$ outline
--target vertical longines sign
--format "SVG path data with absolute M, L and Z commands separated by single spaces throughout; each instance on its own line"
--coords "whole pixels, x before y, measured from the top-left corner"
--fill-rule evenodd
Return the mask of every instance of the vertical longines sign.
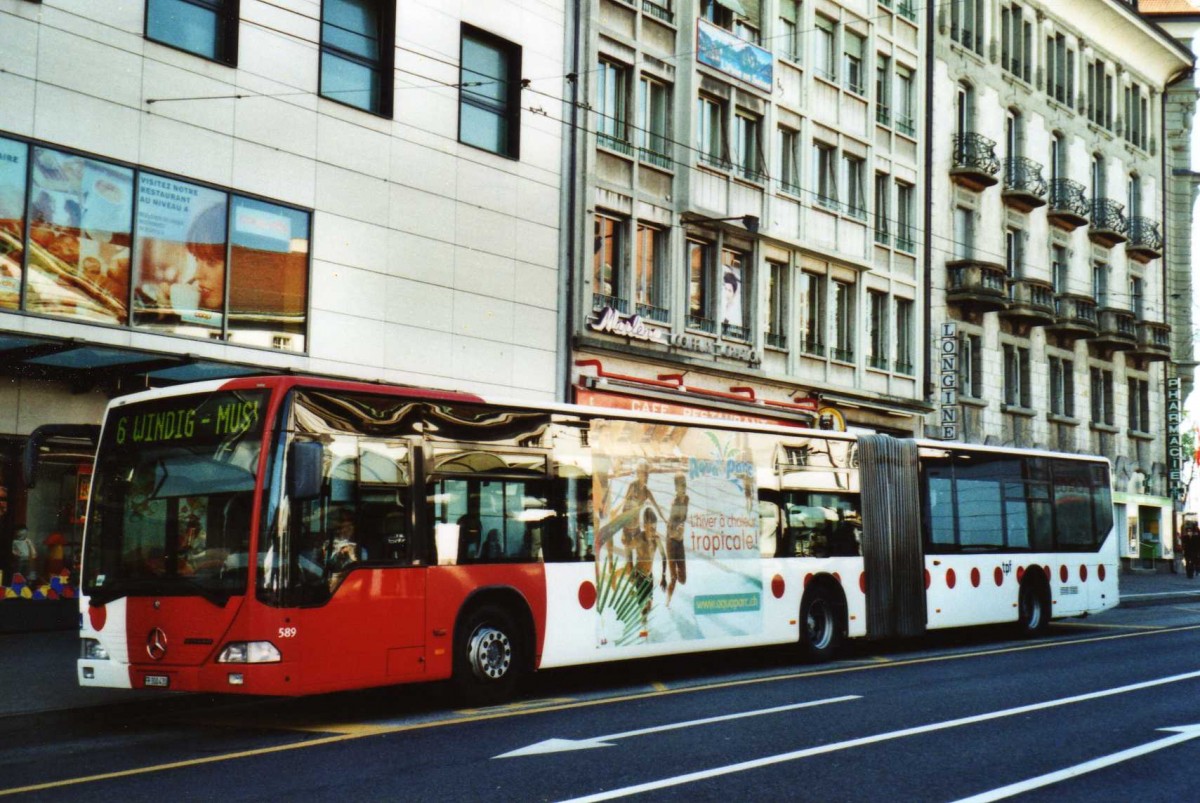
M 956 322 L 943 322 L 941 326 L 941 336 L 938 350 L 940 371 L 938 395 L 939 395 L 940 437 L 945 440 L 957 440 L 959 435 L 960 408 L 957 400 L 959 368 L 957 326 Z
M 1166 403 L 1168 431 L 1167 441 L 1168 447 L 1170 494 L 1177 503 L 1183 503 L 1185 494 L 1185 486 L 1182 480 L 1183 455 L 1180 428 L 1182 417 L 1181 379 L 1176 376 L 1167 378 Z

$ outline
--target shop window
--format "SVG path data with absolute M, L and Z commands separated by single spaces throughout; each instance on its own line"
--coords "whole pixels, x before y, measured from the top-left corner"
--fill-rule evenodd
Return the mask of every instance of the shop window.
M 146 0 L 145 33 L 146 38 L 205 58 L 233 65 L 237 63 L 237 51 L 239 11 L 239 0 Z
M 308 300 L 309 234 L 310 216 L 303 211 L 253 199 L 233 197 L 228 233 L 230 242 L 227 338 L 230 342 L 271 348 L 281 336 L 296 350 L 303 350 Z

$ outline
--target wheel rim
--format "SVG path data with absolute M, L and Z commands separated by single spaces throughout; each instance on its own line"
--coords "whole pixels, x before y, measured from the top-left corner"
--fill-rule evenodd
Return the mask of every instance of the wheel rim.
M 474 674 L 477 678 L 485 680 L 497 680 L 503 677 L 511 668 L 513 657 L 512 643 L 507 635 L 503 631 L 487 626 L 482 626 L 474 632 L 468 645 L 468 660 Z
M 1035 593 L 1030 590 L 1026 589 L 1023 594 L 1024 605 L 1023 606 L 1023 611 L 1027 629 L 1031 630 L 1035 630 L 1039 628 L 1042 613 L 1040 601 Z
M 806 618 L 806 633 L 808 642 L 813 649 L 821 650 L 828 646 L 832 637 L 832 618 L 828 605 L 822 600 L 818 599 L 813 601 L 808 607 Z

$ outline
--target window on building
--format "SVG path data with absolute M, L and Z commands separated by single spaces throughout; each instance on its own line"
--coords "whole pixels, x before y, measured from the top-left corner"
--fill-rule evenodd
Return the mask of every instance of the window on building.
M 1067 151 L 1062 134 L 1058 132 L 1054 132 L 1051 139 L 1050 156 L 1049 164 L 1050 172 L 1050 178 L 1052 183 L 1056 181 L 1060 178 L 1065 178 L 1067 174 L 1067 166 L 1066 161 L 1067 155 Z
M 911 136 L 915 133 L 915 118 L 914 71 L 902 65 L 897 65 L 895 71 L 896 76 L 895 117 L 897 130 L 904 134 Z
M 666 322 L 668 318 L 668 309 L 664 302 L 665 266 L 667 234 L 662 228 L 638 222 L 637 226 L 634 292 L 635 312 L 642 317 L 659 322 Z
M 760 181 L 762 177 L 760 135 L 760 121 L 757 117 L 741 112 L 734 114 L 731 146 L 734 170 L 743 177 L 755 181 Z
M 838 208 L 837 164 L 835 147 L 819 141 L 814 141 L 813 148 L 814 161 L 813 166 L 813 177 L 816 185 L 817 203 L 825 207 L 834 209 Z
M 749 255 L 741 251 L 729 248 L 722 248 L 721 293 L 721 308 L 720 315 L 723 336 L 739 340 L 749 340 L 750 301 L 752 294 L 750 290 L 750 260 Z
M 320 57 L 320 94 L 324 97 L 389 118 L 392 112 L 395 3 L 382 0 L 324 0 L 322 7 Z
M 1141 181 L 1138 174 L 1134 173 L 1129 175 L 1127 186 L 1127 206 L 1126 211 L 1128 219 L 1133 219 L 1142 215 L 1142 200 Z
M 146 0 L 145 35 L 148 39 L 186 51 L 202 57 L 232 65 L 236 64 L 239 14 L 239 0 Z
M 593 306 L 599 308 L 610 306 L 627 313 L 625 302 L 621 299 L 625 248 L 624 243 L 624 221 L 605 214 L 597 214 L 594 221 Z
M 776 39 L 776 50 L 782 57 L 794 61 L 799 60 L 801 53 L 799 32 L 800 4 L 799 0 L 780 0 L 779 8 L 780 20 L 780 29 Z
M 896 246 L 899 250 L 910 253 L 915 252 L 914 226 L 914 186 L 897 181 L 896 188 Z
M 1069 292 L 1069 267 L 1068 252 L 1065 246 L 1056 244 L 1051 247 L 1052 278 L 1053 287 L 1055 295 Z
M 853 362 L 855 357 L 856 321 L 855 284 L 835 280 L 833 284 L 835 337 L 831 357 L 844 362 Z
M 1129 280 L 1130 308 L 1138 320 L 1145 320 L 1144 295 L 1144 282 L 1143 278 L 1135 275 L 1130 275 Z
M 984 46 L 983 23 L 985 19 L 984 0 L 958 0 L 949 4 L 950 8 L 950 33 L 952 38 L 964 47 L 978 54 L 982 54 Z
M 632 152 L 628 132 L 628 100 L 630 71 L 628 67 L 611 61 L 600 60 L 597 72 L 597 83 L 596 128 L 600 145 L 628 155 Z
M 1027 19 L 1021 7 L 1015 3 L 1001 8 L 1001 66 L 1012 74 L 1028 82 L 1031 78 L 1032 46 L 1033 34 L 1031 21 Z
M 783 349 L 787 347 L 785 328 L 787 324 L 787 301 L 789 289 L 788 284 L 789 270 L 786 264 L 772 261 L 768 261 L 768 302 L 765 341 L 767 346 Z
M 889 206 L 891 182 L 890 176 L 883 173 L 877 173 L 875 177 L 874 190 L 875 213 L 874 218 L 874 227 L 875 241 L 880 244 L 886 245 L 890 243 L 890 226 L 889 222 L 890 212 Z
M 895 298 L 895 316 L 896 348 L 895 369 L 897 373 L 910 376 L 915 374 L 915 334 L 914 303 L 911 299 Z
M 1113 384 L 1113 375 L 1112 371 L 1093 366 L 1090 371 L 1091 379 L 1091 417 L 1093 423 L 1103 425 L 1112 426 L 1115 420 Z
M 836 22 L 818 14 L 815 18 L 813 34 L 814 38 L 812 56 L 812 66 L 817 75 L 828 80 L 835 80 L 835 53 L 834 49 Z
M 1092 281 L 1092 288 L 1093 298 L 1098 306 L 1103 307 L 1107 307 L 1112 306 L 1109 296 L 1109 273 L 1110 269 L 1108 264 L 1100 261 L 1093 262 Z
M 701 0 L 701 18 L 719 27 L 732 31 L 734 14 L 730 7 L 719 0 Z
M 521 47 L 484 32 L 464 25 L 462 31 L 460 85 L 459 141 L 510 158 L 519 158 Z
M 865 161 L 857 156 L 845 155 L 843 159 L 843 185 L 845 189 L 846 202 L 845 211 L 854 218 L 867 219 L 867 198 L 865 184 Z
M 1153 425 L 1150 418 L 1150 388 L 1147 380 L 1131 377 L 1128 380 L 1128 428 L 1131 432 L 1148 433 L 1152 430 Z
M 1049 394 L 1050 410 L 1052 414 L 1067 417 L 1074 417 L 1075 413 L 1074 396 L 1074 361 L 1065 357 L 1049 356 Z
M 960 370 L 959 375 L 960 393 L 965 397 L 978 399 L 983 398 L 984 389 L 982 384 L 983 370 L 983 355 L 981 334 L 965 333 L 960 336 Z
M 638 101 L 638 131 L 639 159 L 659 167 L 670 168 L 672 164 L 668 143 L 670 116 L 670 88 L 665 84 L 643 76 L 640 81 L 640 89 Z
M 688 327 L 710 333 L 715 333 L 715 323 L 713 317 L 713 294 L 711 289 L 714 260 L 714 248 L 711 243 L 688 239 L 689 275 L 689 304 Z
M 875 89 L 876 111 L 876 121 L 881 125 L 890 125 L 892 110 L 891 106 L 892 100 L 891 85 L 892 81 L 891 72 L 891 59 L 888 55 L 881 53 L 876 53 L 876 78 Z
M 1047 91 L 1053 99 L 1070 106 L 1074 106 L 1074 84 L 1075 52 L 1068 48 L 1065 36 L 1060 33 L 1047 37 L 1046 52 L 1046 61 Z
M 1030 363 L 1030 353 L 1028 348 L 1006 343 L 1003 347 L 1004 371 L 1004 403 L 1010 407 L 1031 408 Z
M 959 206 L 954 208 L 953 217 L 953 230 L 954 234 L 953 251 L 953 259 L 958 260 L 972 259 L 974 252 L 974 216 L 972 210 L 966 207 Z
M 1096 59 L 1087 66 L 1087 117 L 1093 122 L 1110 130 L 1113 126 L 1113 77 L 1108 71 L 1105 61 Z
M 805 353 L 816 356 L 825 356 L 825 307 L 826 279 L 824 275 L 804 272 L 803 277 L 804 334 L 802 349 Z
M 1125 88 L 1125 139 L 1141 149 L 1146 150 L 1148 145 L 1148 98 L 1146 90 L 1139 84 L 1134 83 Z
M 846 89 L 858 95 L 866 95 L 866 89 L 864 67 L 865 37 L 847 29 L 843 33 L 843 71 L 842 78 Z
M 889 296 L 883 292 L 873 290 L 868 291 L 870 342 L 869 365 L 873 368 L 887 371 L 889 352 L 888 327 Z
M 779 172 L 781 187 L 783 191 L 796 195 L 801 195 L 799 155 L 799 133 L 791 129 L 780 127 L 779 132 L 779 155 L 780 159 Z
M 1094 199 L 1102 199 L 1106 198 L 1107 177 L 1105 158 L 1098 153 L 1093 155 L 1091 165 L 1091 197 Z
M 723 105 L 720 101 L 701 95 L 697 100 L 696 115 L 696 147 L 699 153 L 700 161 L 711 166 L 723 168 L 728 167 L 724 135 L 724 112 Z
M 228 342 L 276 349 L 304 351 L 305 322 L 309 307 L 308 296 L 310 217 L 307 212 L 264 201 L 233 196 L 229 220 L 229 285 L 227 305 L 228 317 L 225 338 Z
M 1025 233 L 1018 229 L 1007 228 L 1005 232 L 1006 260 L 1005 264 L 1007 275 L 1011 278 L 1024 278 L 1024 245 Z

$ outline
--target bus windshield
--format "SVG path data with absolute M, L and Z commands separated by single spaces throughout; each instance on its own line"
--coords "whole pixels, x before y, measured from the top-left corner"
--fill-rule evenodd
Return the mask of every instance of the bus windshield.
M 111 409 L 99 448 L 87 529 L 84 563 L 84 591 L 97 603 L 133 594 L 200 595 L 222 605 L 232 593 L 245 593 L 249 549 L 251 509 L 257 474 L 268 391 L 253 390 L 170 397 Z

